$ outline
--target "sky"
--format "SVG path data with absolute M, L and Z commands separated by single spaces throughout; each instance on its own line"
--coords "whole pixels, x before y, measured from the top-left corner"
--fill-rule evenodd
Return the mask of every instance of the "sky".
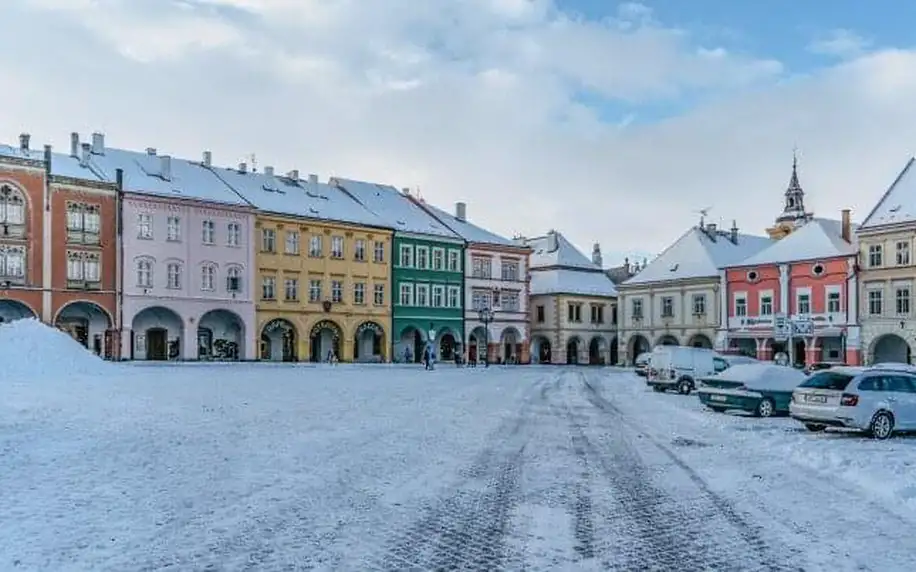
M 107 145 L 199 159 L 203 150 L 212 150 L 214 163 L 231 167 L 254 156 L 258 166 L 381 182 L 408 188 L 448 211 L 464 200 L 470 221 L 505 235 L 536 236 L 556 228 L 587 253 L 600 242 L 606 265 L 657 254 L 699 220 L 698 209 L 710 208 L 707 220 L 760 235 L 781 211 L 795 148 L 808 208 L 820 217 L 839 218 L 841 209 L 852 208 L 854 220 L 862 221 L 914 152 L 916 121 L 916 54 L 908 24 L 916 19 L 916 5 L 887 0 L 834 0 L 826 10 L 823 3 L 787 1 L 665 0 L 644 3 L 580 0 L 9 0 L 0 4 L 4 33 L 0 55 L 0 140 L 15 145 L 21 132 L 31 133 L 33 145 L 48 143 L 65 152 L 71 132 L 104 132 Z

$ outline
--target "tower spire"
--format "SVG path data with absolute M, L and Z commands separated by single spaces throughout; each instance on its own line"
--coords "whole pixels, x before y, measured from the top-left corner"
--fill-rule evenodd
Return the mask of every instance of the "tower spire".
M 798 173 L 798 151 L 796 146 L 793 150 L 793 156 L 791 176 L 786 190 L 784 194 L 784 210 L 776 220 L 777 223 L 795 223 L 804 222 L 810 215 L 806 213 L 804 203 L 805 193 L 800 183 Z

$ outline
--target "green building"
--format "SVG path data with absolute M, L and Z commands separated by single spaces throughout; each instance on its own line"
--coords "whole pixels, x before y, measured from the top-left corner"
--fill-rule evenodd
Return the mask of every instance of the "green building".
M 394 361 L 419 361 L 431 332 L 439 361 L 451 361 L 464 336 L 464 278 L 465 244 L 464 240 L 394 187 L 345 179 L 333 178 L 330 183 L 349 193 L 352 197 L 378 216 L 395 231 L 391 255 L 392 281 L 392 338 L 390 342 Z

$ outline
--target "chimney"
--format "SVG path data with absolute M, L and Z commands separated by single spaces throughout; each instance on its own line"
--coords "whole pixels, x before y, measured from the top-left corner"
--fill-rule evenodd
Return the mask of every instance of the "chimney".
M 30 134 L 26 133 L 23 133 L 19 135 L 20 146 L 21 150 L 25 151 L 29 151 L 30 139 Z
M 455 218 L 462 222 L 466 222 L 467 218 L 466 216 L 467 206 L 465 202 L 456 202 L 455 209 Z
M 123 191 L 124 186 L 123 181 L 123 177 L 124 173 L 122 168 L 117 168 L 115 171 L 115 180 L 116 186 L 118 191 Z
M 313 186 L 317 186 L 318 184 L 318 175 L 316 174 L 310 174 L 309 173 L 308 178 L 309 185 Z
M 156 156 L 157 154 L 157 149 L 152 147 L 148 147 L 146 150 L 147 154 L 151 156 Z
M 163 180 L 167 181 L 171 181 L 171 157 L 168 155 L 164 155 L 160 157 L 160 176 Z
M 593 246 L 592 259 L 593 264 L 603 268 L 603 261 L 600 246 L 600 244 L 596 242 Z
M 202 156 L 202 162 L 203 166 L 208 167 L 212 167 L 212 152 L 208 150 L 204 150 Z
M 247 173 L 247 165 L 245 162 L 241 162 L 238 166 L 238 172 L 243 174 Z
M 287 173 L 287 177 L 293 181 L 296 182 L 300 181 L 299 180 L 299 173 L 298 169 L 293 169 Z
M 402 187 L 402 194 L 407 195 L 411 194 L 410 193 L 410 189 L 408 187 L 404 187 L 403 189 Z
M 844 241 L 851 243 L 851 209 L 843 209 L 841 212 L 841 235 Z
M 547 235 L 547 252 L 555 252 L 558 248 L 558 241 L 557 232 L 554 230 L 550 230 Z
M 81 143 L 80 167 L 88 167 L 91 150 L 91 145 L 88 143 Z
M 44 158 L 46 173 L 48 175 L 50 175 L 52 171 L 52 149 L 51 145 L 46 144 L 44 147 Z
M 104 155 L 104 134 L 98 132 L 92 133 L 92 153 L 98 155 Z
M 263 172 L 265 176 L 272 177 L 274 176 L 274 167 L 272 166 L 265 166 Z
M 708 223 L 706 227 L 707 232 L 710 234 L 715 235 L 717 232 L 717 224 L 715 223 Z
M 739 230 L 736 223 L 736 220 L 733 219 L 732 226 L 730 230 L 730 238 L 733 243 L 737 245 L 738 243 L 738 234 Z
M 70 153 L 71 157 L 75 158 L 79 158 L 80 142 L 80 138 L 78 132 L 72 132 L 71 135 L 70 149 Z

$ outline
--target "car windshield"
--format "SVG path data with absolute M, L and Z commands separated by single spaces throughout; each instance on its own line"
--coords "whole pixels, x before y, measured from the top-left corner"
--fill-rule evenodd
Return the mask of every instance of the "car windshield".
M 813 375 L 798 387 L 804 388 L 821 389 L 826 389 L 839 391 L 843 391 L 849 384 L 853 377 L 852 375 L 840 373 L 828 370 L 826 370 Z

